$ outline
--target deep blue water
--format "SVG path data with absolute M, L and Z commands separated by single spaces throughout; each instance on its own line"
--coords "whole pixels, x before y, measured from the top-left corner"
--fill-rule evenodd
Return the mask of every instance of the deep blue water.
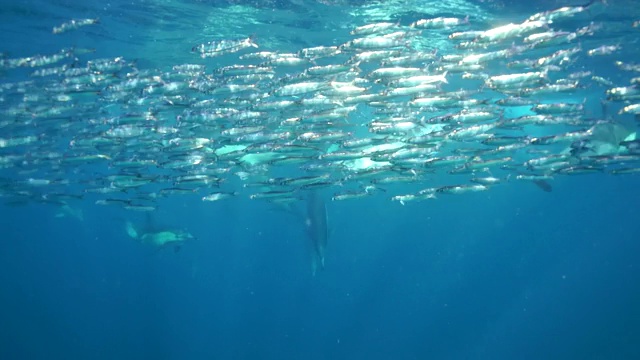
M 83 220 L 71 217 L 56 218 L 57 207 L 38 203 L 0 207 L 0 359 L 640 359 L 640 254 L 638 210 L 638 176 L 590 175 L 556 177 L 552 192 L 544 192 L 531 183 L 509 184 L 483 192 L 400 206 L 383 195 L 344 202 L 328 202 L 329 236 L 325 270 L 312 275 L 304 223 L 297 215 L 245 197 L 214 203 L 178 196 L 165 199 L 152 216 L 154 223 L 186 229 L 196 237 L 177 252 L 167 249 L 157 250 L 132 240 L 124 231 L 124 219 L 144 224 L 146 215 L 113 207 L 101 207 L 86 199 L 71 203 L 83 212 Z M 106 2 L 5 2 L 0 5 L 0 51 L 14 57 L 53 53 L 71 45 L 97 48 L 95 57 L 123 56 L 136 59 L 141 68 L 164 67 L 194 60 L 188 49 L 212 34 L 249 35 L 254 33 L 284 50 L 345 42 L 353 21 L 348 14 L 357 4 L 324 5 L 309 1 L 262 3 L 252 11 L 261 19 L 257 31 L 243 23 L 217 30 L 216 11 L 227 7 L 227 2 L 116 1 Z M 70 18 L 99 17 L 102 23 L 53 38 L 50 30 Z M 563 5 L 555 1 L 524 12 L 524 4 L 506 4 L 510 19 L 520 13 L 520 21 L 535 12 Z M 500 3 L 477 3 L 486 8 L 488 24 L 501 16 Z M 638 61 L 637 50 L 623 43 L 625 61 Z M 14 81 L 21 75 L 13 73 L 1 75 L 1 82 Z M 301 33 L 287 31 L 299 26 Z M 415 13 L 400 16 L 419 18 Z M 331 197 L 334 189 L 322 192 Z

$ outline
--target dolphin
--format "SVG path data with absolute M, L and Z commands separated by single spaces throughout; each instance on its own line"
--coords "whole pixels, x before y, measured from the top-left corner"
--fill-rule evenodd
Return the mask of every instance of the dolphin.
M 141 231 L 134 226 L 132 222 L 126 220 L 126 231 L 129 237 L 154 246 L 158 248 L 173 245 L 175 246 L 174 251 L 179 251 L 181 246 L 186 240 L 193 239 L 193 235 L 186 231 L 182 230 L 163 229 L 161 230 L 152 230 L 151 228 Z
M 73 208 L 66 203 L 62 203 L 55 215 L 55 218 L 62 218 L 69 217 L 82 221 L 84 220 L 83 210 L 79 209 Z
M 324 201 L 317 192 L 311 192 L 307 198 L 307 209 L 305 223 L 307 234 L 312 246 L 312 271 L 314 276 L 316 274 L 318 267 L 324 270 L 325 262 L 325 250 L 327 245 L 328 235 L 328 219 L 326 205 Z

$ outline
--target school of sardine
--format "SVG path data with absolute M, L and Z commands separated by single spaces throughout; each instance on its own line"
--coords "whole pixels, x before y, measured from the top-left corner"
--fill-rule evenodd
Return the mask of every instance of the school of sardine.
M 91 49 L 67 48 L 53 54 L 20 58 L 0 57 L 0 71 L 6 79 L 0 85 L 0 196 L 9 204 L 36 202 L 63 204 L 72 199 L 90 198 L 100 205 L 113 205 L 132 210 L 153 211 L 161 197 L 188 195 L 210 202 L 242 196 L 278 203 L 298 202 L 305 190 L 329 188 L 335 201 L 382 195 L 399 204 L 487 190 L 506 182 L 531 182 L 548 192 L 555 177 L 591 173 L 620 174 L 640 173 L 640 141 L 636 137 L 636 122 L 640 115 L 640 63 L 622 62 L 615 55 L 626 45 L 607 38 L 601 25 L 592 21 L 591 6 L 606 6 L 600 0 L 585 6 L 564 7 L 532 15 L 520 21 L 490 28 L 474 25 L 473 19 L 438 17 L 418 20 L 412 23 L 380 22 L 353 27 L 350 40 L 341 45 L 309 47 L 290 54 L 262 48 L 258 38 L 249 37 L 211 41 L 191 47 L 194 63 L 178 64 L 167 70 L 143 69 L 127 58 L 79 60 L 91 56 Z M 577 59 L 602 56 L 616 66 L 629 81 L 618 83 L 599 75 L 597 68 L 578 67 Z M 447 34 L 453 51 L 424 50 L 415 43 L 436 34 Z M 52 29 L 56 37 L 89 26 L 102 26 L 98 19 L 76 19 Z M 197 62 L 220 57 L 237 59 L 234 65 L 215 68 Z M 6 72 L 30 70 L 29 79 L 7 83 Z M 594 36 L 612 41 L 593 48 L 583 46 Z M 602 108 L 608 111 L 595 114 L 589 107 Z M 407 183 L 418 190 L 406 193 Z

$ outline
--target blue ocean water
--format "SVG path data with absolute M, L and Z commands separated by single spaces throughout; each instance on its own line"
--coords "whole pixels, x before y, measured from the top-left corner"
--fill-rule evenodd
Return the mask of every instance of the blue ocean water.
M 640 359 L 640 252 L 637 202 L 640 197 L 637 175 L 594 174 L 553 177 L 553 192 L 545 192 L 533 184 L 509 182 L 488 191 L 400 205 L 384 194 L 348 201 L 327 201 L 328 233 L 325 269 L 312 275 L 310 245 L 300 205 L 290 211 L 243 196 L 208 204 L 195 197 L 175 195 L 158 201 L 158 209 L 149 215 L 121 208 L 95 205 L 95 196 L 69 201 L 73 214 L 39 201 L 0 206 L 0 359 L 555 359 Z M 134 60 L 140 69 L 166 69 L 181 63 L 205 63 L 213 67 L 231 65 L 228 59 L 201 60 L 190 51 L 193 46 L 214 39 L 255 36 L 261 50 L 296 51 L 304 47 L 341 44 L 350 39 L 349 31 L 355 26 L 386 18 L 406 24 L 424 17 L 468 15 L 486 28 L 512 21 L 522 21 L 534 13 L 573 4 L 556 1 L 529 3 L 508 2 L 314 1 L 115 1 L 106 2 L 44 1 L 3 2 L 0 6 L 0 50 L 7 59 L 54 53 L 65 47 L 96 48 L 82 59 L 123 57 Z M 604 44 L 621 44 L 623 51 L 606 58 L 579 57 L 575 69 L 596 70 L 619 86 L 627 86 L 631 74 L 617 70 L 612 61 L 638 62 L 638 29 L 629 25 L 640 18 L 632 2 L 612 2 L 591 20 L 610 25 L 595 36 Z M 186 229 L 195 237 L 176 251 L 134 241 L 125 231 L 125 222 Z M 101 23 L 54 36 L 51 29 L 73 18 L 99 18 Z M 596 116 L 603 116 L 599 98 L 604 98 L 605 87 L 593 87 L 586 108 Z M 31 69 L 18 68 L 0 72 L 2 84 L 27 79 Z M 338 190 L 334 188 L 318 190 L 327 200 Z M 35 145 L 19 149 L 27 154 L 44 150 Z M 10 198 L 12 189 L 3 179 L 3 197 Z M 18 167 L 3 169 L 3 178 L 11 178 Z M 71 182 L 69 194 L 84 186 Z M 0 129 L 0 139 L 13 137 Z M 87 177 L 70 172 L 67 178 Z

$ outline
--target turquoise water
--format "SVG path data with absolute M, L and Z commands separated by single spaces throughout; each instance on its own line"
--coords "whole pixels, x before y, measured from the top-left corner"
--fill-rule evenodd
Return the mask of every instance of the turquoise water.
M 105 134 L 117 125 L 103 123 L 106 119 L 154 108 L 155 116 L 168 125 L 194 107 L 161 104 L 123 105 L 126 100 L 104 101 L 113 92 L 100 82 L 81 96 L 71 92 L 74 105 L 59 116 L 40 113 L 69 102 L 51 102 L 52 86 L 63 82 L 64 76 L 34 77 L 32 71 L 59 66 L 82 69 L 89 60 L 123 57 L 131 65 L 101 81 L 111 84 L 124 80 L 129 72 L 168 74 L 175 64 L 205 64 L 208 71 L 243 62 L 237 58 L 253 51 L 295 52 L 308 47 L 341 45 L 355 37 L 348 33 L 356 26 L 385 21 L 407 25 L 422 18 L 444 16 L 470 20 L 461 30 L 486 30 L 569 4 L 553 1 L 530 4 L 513 2 L 427 2 L 417 1 L 346 2 L 286 1 L 253 3 L 186 1 L 156 1 L 91 3 L 30 1 L 0 4 L 2 71 L 0 140 L 37 138 L 36 142 L 2 147 L 0 273 L 0 359 L 78 358 L 231 359 L 568 359 L 634 359 L 640 356 L 638 265 L 638 174 L 614 175 L 614 169 L 637 168 L 636 152 L 626 150 L 606 156 L 629 155 L 633 159 L 578 176 L 552 172 L 551 191 L 514 177 L 530 170 L 495 166 L 476 175 L 499 177 L 503 182 L 484 191 L 456 195 L 437 191 L 437 198 L 403 205 L 391 198 L 425 189 L 467 183 L 472 176 L 417 170 L 421 180 L 381 185 L 370 196 L 335 202 L 332 197 L 373 183 L 346 179 L 358 171 L 329 168 L 331 185 L 294 191 L 295 202 L 285 205 L 249 197 L 274 189 L 257 185 L 263 164 L 233 163 L 218 187 L 203 186 L 159 197 L 163 189 L 186 187 L 177 180 L 199 166 L 176 168 L 161 136 L 130 140 L 107 136 L 88 153 L 77 149 L 89 133 Z M 541 97 L 543 102 L 585 102 L 581 120 L 607 120 L 635 131 L 635 116 L 617 112 L 634 101 L 605 101 L 607 88 L 626 87 L 639 72 L 621 70 L 615 63 L 638 64 L 635 2 L 612 2 L 558 24 L 558 30 L 572 31 L 592 23 L 602 26 L 594 34 L 540 53 L 528 52 L 491 62 L 480 73 L 495 74 L 523 72 L 507 68 L 508 61 L 535 58 L 580 45 L 581 52 L 550 78 L 555 81 L 586 70 L 613 83 L 607 87 L 585 77 L 575 94 Z M 154 177 L 152 182 L 111 194 L 97 194 L 87 190 L 113 187 L 112 174 L 131 174 L 116 167 L 117 160 L 150 159 L 167 165 L 137 168 L 137 175 Z M 323 269 L 319 268 L 308 221 L 323 211 L 307 205 L 313 192 L 326 202 L 327 235 Z M 455 30 L 448 28 L 425 32 L 411 41 L 411 51 L 436 52 L 437 56 L 467 52 L 454 49 L 447 36 Z M 191 49 L 209 41 L 250 37 L 260 47 L 204 59 Z M 481 90 L 467 97 L 494 100 L 502 96 L 487 90 L 482 81 L 465 82 L 461 74 L 450 74 L 444 91 Z M 355 138 L 371 137 L 366 125 L 374 115 L 374 107 L 359 103 L 346 119 Z M 73 46 L 74 55 L 47 66 L 9 66 L 6 60 L 58 53 Z M 527 127 L 497 133 L 540 138 L 590 128 L 591 122 L 568 128 Z M 317 163 L 316 156 L 289 166 L 267 166 L 269 178 L 292 178 L 319 174 L 299 167 Z M 193 238 L 159 247 L 127 232 L 133 227 L 138 233 L 187 232 Z M 52 29 L 72 19 L 99 19 L 99 23 L 53 35 Z M 605 56 L 588 56 L 585 51 L 604 45 L 618 45 L 622 48 Z M 206 202 L 200 198 L 212 192 L 238 193 L 222 201 Z M 517 166 L 535 157 L 524 152 L 512 152 L 509 164 Z M 197 100 L 232 98 L 228 95 L 184 92 Z M 572 142 L 532 148 L 563 154 Z M 506 109 L 503 118 L 514 118 L 528 113 L 528 107 Z M 277 70 L 278 79 L 303 72 L 304 66 Z M 98 154 L 110 159 L 71 162 L 74 156 Z M 480 147 L 480 138 L 457 143 L 455 148 Z M 494 48 L 487 51 L 520 45 L 522 36 Z M 137 87 L 127 99 L 151 98 Z M 210 149 L 219 149 L 225 142 L 213 134 Z M 363 74 L 376 70 L 376 64 L 359 64 Z M 246 181 L 235 175 L 239 170 L 254 174 Z M 596 155 L 577 155 L 583 163 Z M 281 83 L 266 81 L 270 91 Z M 409 97 L 390 101 L 405 104 Z M 34 83 L 11 86 L 27 79 Z

